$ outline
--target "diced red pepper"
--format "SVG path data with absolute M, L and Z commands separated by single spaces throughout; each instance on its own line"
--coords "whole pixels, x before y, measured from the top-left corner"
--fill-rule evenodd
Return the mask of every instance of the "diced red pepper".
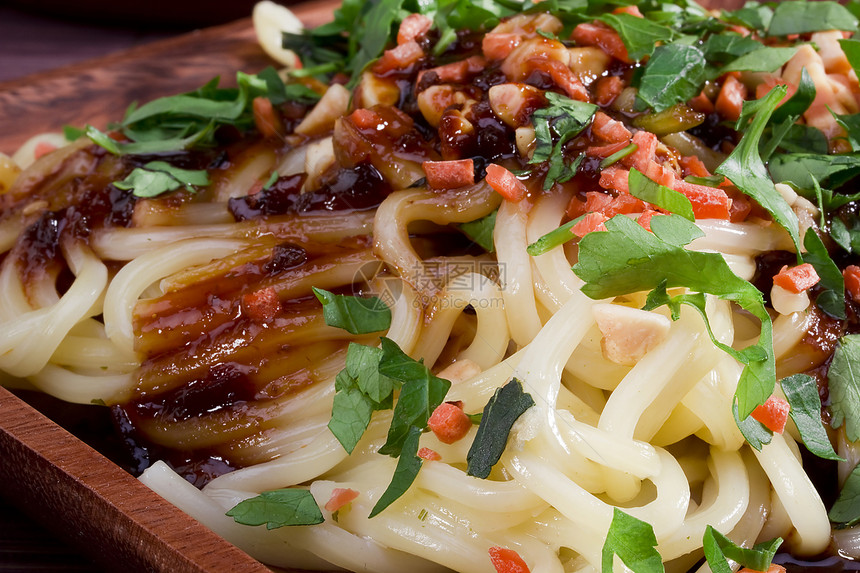
M 651 220 L 655 215 L 659 215 L 660 213 L 654 210 L 648 209 L 643 212 L 637 219 L 637 222 L 645 229 L 650 232 L 652 231 L 651 226 Z
M 618 76 L 607 76 L 599 78 L 595 85 L 595 101 L 599 106 L 604 107 L 609 106 L 620 94 L 624 88 L 624 81 Z
M 633 135 L 632 142 L 637 145 L 637 149 L 622 160 L 624 164 L 632 167 L 643 173 L 647 173 L 650 164 L 654 162 L 658 140 L 655 134 L 643 130 L 637 132 Z
M 570 68 L 561 61 L 544 57 L 534 57 L 527 60 L 533 69 L 549 74 L 555 84 L 566 92 L 567 96 L 577 101 L 590 102 L 590 94 L 581 81 L 573 72 Z
M 397 40 L 397 44 L 405 44 L 409 42 L 414 41 L 422 37 L 431 29 L 433 22 L 431 18 L 422 14 L 412 13 L 402 20 L 398 31 Z
M 422 447 L 418 450 L 417 455 L 418 457 L 428 461 L 440 461 L 442 458 L 440 454 L 434 450 L 430 448 Z
M 571 232 L 575 235 L 581 238 L 590 232 L 607 230 L 604 224 L 608 219 L 608 217 L 601 213 L 590 213 L 585 215 L 582 219 L 571 228 Z
M 327 511 L 332 512 L 338 511 L 338 510 L 358 497 L 359 493 L 358 491 L 348 488 L 335 488 L 332 492 L 330 499 L 326 503 L 324 507 Z
M 35 159 L 38 159 L 45 155 L 52 152 L 57 149 L 57 146 L 51 143 L 45 141 L 41 141 L 35 146 L 34 151 L 34 155 Z
M 521 200 L 527 195 L 527 189 L 523 183 L 511 172 L 502 166 L 495 164 L 489 164 L 486 169 L 486 179 L 487 184 L 508 201 L 516 202 Z
M 519 34 L 511 33 L 487 33 L 482 40 L 482 51 L 485 57 L 489 60 L 501 60 L 507 57 L 521 42 L 522 38 Z
M 804 263 L 793 267 L 783 266 L 779 273 L 773 277 L 773 283 L 792 293 L 798 294 L 807 290 L 819 282 L 820 278 L 812 265 L 808 263 Z
M 599 22 L 583 23 L 576 26 L 572 33 L 572 38 L 579 46 L 596 46 L 612 57 L 626 63 L 632 63 L 627 50 L 620 36 L 615 30 L 608 26 Z
M 784 430 L 790 410 L 790 406 L 786 400 L 772 396 L 764 403 L 756 407 L 751 414 L 751 416 L 773 432 L 781 434 Z
M 242 310 L 255 322 L 261 323 L 270 321 L 274 318 L 281 307 L 281 303 L 275 288 L 270 286 L 250 293 L 242 295 Z
M 711 174 L 701 159 L 695 156 L 683 156 L 679 161 L 680 164 L 684 171 L 685 176 L 691 175 L 698 177 L 709 177 Z
M 598 183 L 600 187 L 609 190 L 614 190 L 620 193 L 629 194 L 629 184 L 628 179 L 629 175 L 629 171 L 616 165 L 613 165 L 601 171 Z
M 434 72 L 441 83 L 463 83 L 472 75 L 481 72 L 486 66 L 486 59 L 481 56 L 472 56 L 466 59 L 439 66 L 420 72 L 416 81 L 420 85 L 423 74 L 429 72 Z
M 594 116 L 591 127 L 592 134 L 604 141 L 610 143 L 629 142 L 632 137 L 631 132 L 619 121 L 613 119 L 605 113 L 598 111 Z
M 404 69 L 417 62 L 425 56 L 424 52 L 418 43 L 414 41 L 410 41 L 405 43 L 399 44 L 393 48 L 385 51 L 380 59 L 374 64 L 373 69 L 374 73 L 382 74 L 392 70 L 399 70 Z
M 716 111 L 728 120 L 735 121 L 739 118 L 741 113 L 743 104 L 747 97 L 748 93 L 745 85 L 732 75 L 727 75 L 714 105 Z
M 495 546 L 489 549 L 489 556 L 494 567 L 498 573 L 530 573 L 528 566 L 518 553 L 512 549 Z
M 698 112 L 708 114 L 714 112 L 714 105 L 703 90 L 696 96 L 688 101 L 689 107 Z
M 349 118 L 356 127 L 360 129 L 374 129 L 379 125 L 382 120 L 381 116 L 377 113 L 369 109 L 360 108 L 353 111 Z
M 854 265 L 850 265 L 844 269 L 842 274 L 845 282 L 846 289 L 851 297 L 855 302 L 860 303 L 860 267 Z
M 472 426 L 472 422 L 463 410 L 462 405 L 450 402 L 442 402 L 433 412 L 428 420 L 428 426 L 440 441 L 447 444 L 451 444 L 461 439 L 467 435 Z
M 275 110 L 271 102 L 268 98 L 262 96 L 254 98 L 252 106 L 255 125 L 259 132 L 265 138 L 279 139 L 283 137 L 285 133 L 285 128 L 281 119 Z
M 634 5 L 628 6 L 623 6 L 616 8 L 611 12 L 614 14 L 627 14 L 635 16 L 640 18 L 644 18 L 638 7 Z
M 695 184 L 689 183 L 679 179 L 675 181 L 673 188 L 686 196 L 691 202 L 693 208 L 693 212 L 696 219 L 729 219 L 732 201 L 722 189 L 713 188 Z
M 445 190 L 448 189 L 454 189 L 474 184 L 474 164 L 472 159 L 459 159 L 461 160 L 438 161 L 426 161 L 421 164 L 426 175 L 428 185 L 433 189 Z

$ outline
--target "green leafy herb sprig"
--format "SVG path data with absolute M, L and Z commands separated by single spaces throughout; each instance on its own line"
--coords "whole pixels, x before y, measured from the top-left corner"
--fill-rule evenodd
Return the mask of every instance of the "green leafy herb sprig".
M 157 99 L 139 107 L 131 106 L 121 124 L 114 126 L 128 141 L 117 142 L 93 126 L 87 126 L 85 134 L 97 144 L 117 155 L 141 155 L 176 152 L 194 147 L 215 146 L 215 132 L 219 126 L 229 125 L 246 131 L 253 126 L 252 101 L 257 97 L 267 97 L 275 106 L 291 99 L 315 100 L 318 96 L 303 86 L 296 84 L 285 85 L 273 68 L 268 68 L 255 75 L 237 72 L 237 88 L 218 88 L 219 78 L 214 79 L 199 89 L 183 94 Z
M 580 102 L 552 92 L 546 92 L 546 97 L 549 105 L 534 112 L 532 118 L 535 130 L 536 146 L 529 164 L 548 162 L 548 169 L 544 180 L 543 189 L 549 189 L 555 183 L 563 183 L 574 176 L 583 156 L 578 156 L 573 162 L 567 163 L 563 153 L 565 144 L 580 133 L 590 124 L 599 106 L 588 103 Z
M 122 181 L 114 182 L 114 186 L 123 190 L 131 190 L 135 196 L 145 198 L 154 197 L 176 189 L 183 188 L 190 192 L 195 192 L 198 187 L 208 186 L 210 182 L 206 170 L 187 170 L 178 168 L 163 161 L 152 161 L 141 167 L 137 167 Z

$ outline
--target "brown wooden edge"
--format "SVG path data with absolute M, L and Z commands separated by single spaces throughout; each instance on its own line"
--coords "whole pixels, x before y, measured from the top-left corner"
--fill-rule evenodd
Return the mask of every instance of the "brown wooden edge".
M 212 572 L 258 573 L 269 572 L 267 568 L 164 500 L 126 472 L 0 386 L 0 483 L 8 498 L 58 536 L 78 548 L 94 561 L 109 570 L 185 573 Z
M 234 84 L 236 71 L 256 72 L 273 63 L 257 44 L 250 17 L 232 23 L 193 32 L 58 69 L 42 72 L 0 84 L 0 152 L 11 154 L 32 135 L 48 131 L 59 131 L 65 124 L 81 126 L 87 122 L 103 129 L 109 122 L 121 120 L 128 105 L 134 101 L 141 102 L 194 89 L 216 76 L 221 76 L 224 85 Z M 339 0 L 321 0 L 292 6 L 291 10 L 308 26 L 318 25 L 331 19 L 333 9 L 339 4 Z

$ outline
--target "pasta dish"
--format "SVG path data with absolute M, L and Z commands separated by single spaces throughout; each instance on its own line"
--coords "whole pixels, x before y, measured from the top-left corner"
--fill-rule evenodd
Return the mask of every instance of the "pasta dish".
M 231 88 L 214 80 L 192 92 L 135 104 L 112 126 L 67 126 L 64 133 L 36 135 L 12 157 L 0 155 L 0 383 L 13 388 L 34 388 L 65 401 L 109 408 L 117 430 L 136 450 L 140 479 L 160 495 L 266 564 L 297 569 L 394 572 L 778 571 L 797 560 L 860 560 L 860 258 L 860 83 L 859 4 L 790 1 L 719 12 L 681 1 L 520 0 L 346 0 L 330 24 L 308 31 L 285 9 L 264 1 L 253 15 L 261 45 L 280 65 L 252 74 L 239 72 Z

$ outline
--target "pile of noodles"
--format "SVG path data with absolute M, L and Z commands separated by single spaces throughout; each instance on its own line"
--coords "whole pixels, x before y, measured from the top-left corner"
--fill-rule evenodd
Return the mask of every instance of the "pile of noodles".
M 231 149 L 227 166 L 209 170 L 213 184 L 193 195 L 182 191 L 122 206 L 115 196 L 105 209 L 93 204 L 110 182 L 126 177 L 132 166 L 83 138 L 73 143 L 41 138 L 61 147 L 33 162 L 35 141 L 0 166 L 0 178 L 9 188 L 0 198 L 0 364 L 3 385 L 35 388 L 69 402 L 115 405 L 146 444 L 225 460 L 233 469 L 197 489 L 161 461 L 140 478 L 159 494 L 265 563 L 287 567 L 382 572 L 454 570 L 492 572 L 488 547 L 514 548 L 535 572 L 592 571 L 601 568 L 601 549 L 616 506 L 653 527 L 662 559 L 672 571 L 688 570 L 702 559 L 702 536 L 708 524 L 744 546 L 782 536 L 795 556 L 816 556 L 831 546 L 831 530 L 824 504 L 801 464 L 797 433 L 792 426 L 759 451 L 747 446 L 732 417 L 732 399 L 743 366 L 713 345 L 700 316 L 687 307 L 644 355 L 607 358 L 595 317 L 613 307 L 642 308 L 644 292 L 597 302 L 585 296 L 571 266 L 577 260 L 575 241 L 532 257 L 525 248 L 569 219 L 567 209 L 579 192 L 576 179 L 543 192 L 540 178 L 526 181 L 530 196 L 520 201 L 505 200 L 483 180 L 455 189 L 432 189 L 423 183 L 422 161 L 443 159 L 433 138 L 411 147 L 394 139 L 370 146 L 361 163 L 384 185 L 378 207 L 289 209 L 237 219 L 229 204 L 257 192 L 274 171 L 281 181 L 303 173 L 302 194 L 331 186 L 333 174 L 355 168 L 346 143 L 357 136 L 349 114 L 360 108 L 396 110 L 395 118 L 409 125 L 396 83 L 370 68 L 352 94 L 335 83 L 276 139 L 252 134 Z M 349 456 L 329 430 L 336 374 L 343 368 L 348 342 L 377 345 L 381 333 L 453 384 L 445 400 L 461 401 L 466 412 L 479 412 L 497 389 L 515 376 L 537 403 L 514 424 L 505 452 L 488 480 L 466 475 L 466 455 L 477 427 L 456 443 L 444 444 L 430 431 L 419 442 L 442 458 L 425 462 L 413 486 L 386 510 L 369 520 L 368 514 L 390 481 L 397 460 L 378 454 L 391 421 L 391 410 L 377 411 L 356 449 Z M 268 529 L 238 524 L 224 512 L 261 492 L 294 486 L 307 487 L 322 508 L 335 488 L 351 488 L 360 494 L 335 517 L 323 508 L 324 524 Z M 760 254 L 793 248 L 785 230 L 754 216 L 743 221 L 697 219 L 705 235 L 689 248 L 722 253 L 737 275 L 751 280 Z M 570 69 L 591 92 L 612 61 L 596 47 L 568 48 L 535 32 L 561 27 L 551 14 L 505 20 L 497 31 L 518 33 L 522 43 L 505 61 L 487 64 L 517 82 L 528 76 L 528 49 L 569 52 Z M 327 325 L 311 287 L 347 294 L 376 294 L 392 306 L 388 332 L 356 336 Z M 803 309 L 774 314 L 775 355 L 780 376 L 810 370 L 827 359 L 802 340 L 823 318 L 808 302 Z M 464 131 L 485 129 L 470 123 L 470 106 L 487 105 L 487 90 L 454 82 L 426 89 L 451 89 L 457 106 L 438 109 L 430 96 L 408 109 L 432 130 L 456 120 Z M 759 334 L 754 323 L 729 302 L 708 296 L 707 311 L 716 339 L 742 348 Z M 722 156 L 683 131 L 659 140 L 653 160 L 682 177 L 681 157 L 700 156 L 711 169 Z M 802 67 L 812 70 L 817 87 L 836 80 L 818 51 L 802 50 L 773 77 L 795 83 Z M 464 239 L 456 227 L 496 212 L 492 252 L 444 246 Z M 509 131 L 507 167 L 519 170 L 533 147 L 534 133 L 527 121 Z M 248 296 L 272 287 L 281 303 L 275 315 L 261 319 L 248 312 Z M 786 190 L 803 227 L 813 223 L 817 208 Z M 839 437 L 843 479 L 858 458 L 856 447 Z M 856 531 L 846 530 L 837 544 L 844 553 L 860 557 Z M 600 110 L 620 118 L 632 95 L 626 91 Z M 851 97 L 834 100 L 845 112 L 857 110 L 857 77 L 850 76 Z M 812 37 L 823 50 L 839 49 L 832 33 Z M 199 398 L 208 385 L 217 397 Z

